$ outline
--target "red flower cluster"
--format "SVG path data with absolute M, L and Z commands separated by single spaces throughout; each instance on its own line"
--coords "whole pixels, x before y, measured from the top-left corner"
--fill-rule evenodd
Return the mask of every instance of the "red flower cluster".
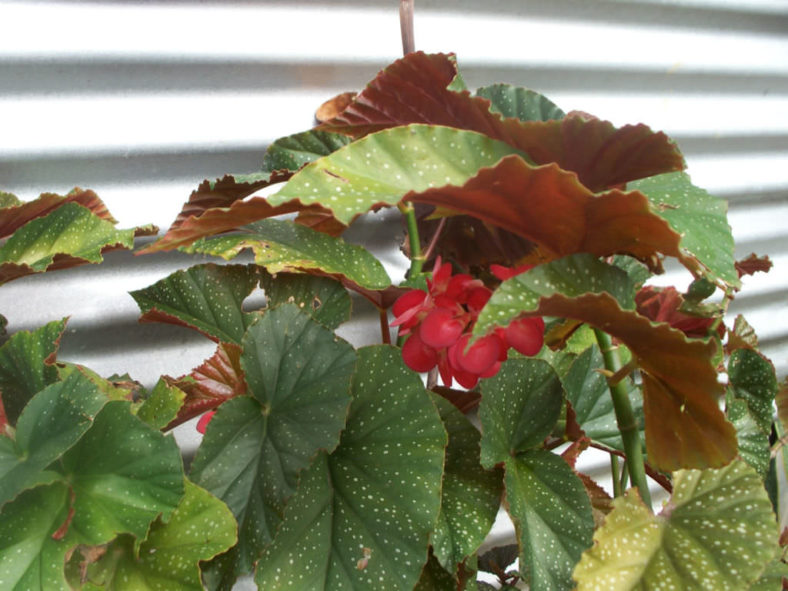
M 513 348 L 525 355 L 534 355 L 541 349 L 543 342 L 544 322 L 540 317 L 519 319 L 509 325 L 479 339 L 469 346 L 472 330 L 480 312 L 493 293 L 481 281 L 466 274 L 452 275 L 452 267 L 437 258 L 431 280 L 427 279 L 428 291 L 414 289 L 402 295 L 394 304 L 392 309 L 395 319 L 391 326 L 399 326 L 399 335 L 409 335 L 402 348 L 403 360 L 413 371 L 426 372 L 437 366 L 444 384 L 450 387 L 453 379 L 467 389 L 473 388 L 480 378 L 495 376 L 508 354 L 508 349 Z M 495 265 L 490 269 L 500 279 L 506 279 L 528 269 L 525 267 L 511 269 Z

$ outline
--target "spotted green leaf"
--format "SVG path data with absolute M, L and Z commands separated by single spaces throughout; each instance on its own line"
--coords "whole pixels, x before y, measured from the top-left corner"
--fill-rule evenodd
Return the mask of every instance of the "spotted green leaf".
M 60 469 L 71 486 L 74 494 L 73 506 L 75 510 L 71 527 L 78 532 L 82 543 L 100 544 L 108 542 L 120 533 L 130 533 L 143 540 L 151 522 L 160 515 L 167 520 L 183 496 L 183 468 L 179 449 L 174 439 L 149 426 L 132 414 L 128 402 L 110 401 L 98 414 L 91 428 L 62 458 Z
M 243 348 L 241 363 L 251 395 L 233 398 L 222 405 L 210 423 L 191 469 L 191 479 L 227 503 L 239 523 L 239 543 L 230 553 L 213 562 L 209 569 L 211 577 L 231 581 L 240 574 L 250 572 L 259 553 L 273 538 L 287 500 L 295 490 L 299 474 L 319 450 L 332 450 L 337 446 L 350 401 L 350 385 L 356 357 L 353 348 L 292 304 L 284 304 L 268 311 L 251 325 L 242 342 Z
M 230 265 L 222 266 L 210 263 L 178 271 L 146 288 L 130 292 L 142 311 L 142 321 L 161 321 L 195 328 L 216 341 L 239 344 L 247 328 L 254 318 L 253 314 L 244 312 L 242 308 L 243 301 L 257 285 L 258 275 L 254 265 Z
M 505 460 L 506 505 L 514 523 L 520 548 L 520 571 L 526 573 L 532 591 L 557 591 L 573 589 L 572 571 L 583 553 L 591 544 L 594 525 L 590 501 L 581 481 L 562 458 L 545 450 L 530 450 Z
M 209 559 L 230 547 L 236 541 L 236 524 L 229 509 L 215 497 L 187 480 L 185 484 L 185 495 L 166 523 L 160 519 L 155 521 L 137 554 L 133 537 L 128 535 L 120 536 L 110 544 L 102 558 L 87 569 L 87 583 L 117 591 L 160 590 L 199 591 L 203 589 L 198 565 L 199 561 Z
M 458 587 L 458 583 L 451 573 L 447 572 L 434 555 L 431 552 L 429 558 L 422 571 L 420 578 L 413 591 L 457 591 Z
M 336 218 L 348 226 L 359 215 L 382 205 L 396 205 L 407 193 L 445 185 L 462 185 L 483 167 L 493 165 L 506 155 L 519 153 L 515 148 L 480 133 L 446 127 L 415 124 L 390 129 L 371 134 L 309 164 L 291 178 L 279 192 L 269 197 L 268 202 L 274 206 L 298 198 L 304 205 L 318 204 L 331 210 Z
M 351 311 L 351 299 L 346 289 L 338 282 L 329 278 L 302 274 L 280 273 L 275 276 L 265 273 L 262 277 L 261 283 L 265 291 L 268 307 L 274 307 L 282 303 L 291 302 L 311 315 L 314 319 L 330 329 L 334 329 L 344 322 L 350 319 Z
M 52 537 L 68 519 L 69 507 L 69 491 L 66 484 L 58 482 L 28 490 L 0 510 L 0 588 L 9 591 L 70 591 L 64 575 L 64 564 L 68 544 Z
M 611 395 L 606 379 L 599 370 L 604 368 L 604 361 L 598 347 L 592 345 L 575 359 L 563 379 L 567 397 L 575 413 L 576 420 L 584 432 L 592 441 L 619 451 L 624 451 L 623 445 L 617 423 Z M 638 428 L 642 442 L 644 439 L 644 423 L 642 395 L 632 387 L 629 398 L 638 422 Z
M 8 421 L 13 426 L 25 406 L 34 395 L 58 380 L 58 372 L 53 362 L 58 348 L 60 339 L 65 329 L 66 319 L 49 323 L 33 331 L 21 331 L 14 334 L 0 348 L 0 393 Z
M 331 455 L 321 454 L 303 475 L 297 491 L 286 508 L 284 521 L 272 545 L 268 547 L 259 561 L 255 578 L 259 588 L 268 590 L 289 589 L 331 590 L 338 589 L 372 589 L 411 590 L 417 582 L 427 557 L 427 546 L 440 506 L 440 489 L 447 438 L 439 416 L 418 376 L 404 366 L 398 349 L 386 346 L 375 346 L 359 350 L 359 363 L 353 378 L 353 399 L 346 427 L 338 447 Z
M 0 248 L 0 284 L 28 274 L 44 272 L 51 267 L 55 268 L 85 263 L 98 263 L 103 260 L 102 253 L 106 249 L 119 247 L 129 249 L 133 247 L 134 229 L 116 230 L 112 223 L 103 219 L 78 203 L 71 202 L 65 204 L 43 217 L 33 219 L 16 231 Z
M 316 130 L 310 130 L 277 139 L 267 149 L 263 159 L 263 170 L 268 171 L 286 169 L 295 171 L 306 164 L 331 153 L 351 142 L 351 138 L 342 134 Z
M 770 451 L 769 437 L 760 429 L 753 416 L 749 411 L 745 400 L 733 399 L 727 403 L 726 414 L 736 430 L 739 449 L 739 456 L 759 473 L 761 477 L 765 478 L 768 472 L 771 458 Z
M 779 558 L 780 552 L 778 552 L 778 557 L 774 559 L 769 563 L 761 576 L 749 589 L 749 591 L 783 591 L 784 587 L 784 581 L 788 580 L 788 565 Z
M 479 418 L 482 424 L 481 453 L 481 465 L 489 468 L 514 456 L 518 453 L 539 446 L 552 430 L 561 413 L 564 393 L 560 379 L 553 368 L 546 361 L 531 359 L 513 359 L 503 363 L 497 375 L 482 382 L 482 399 L 479 409 Z
M 384 289 L 390 285 L 391 281 L 381 263 L 365 248 L 288 221 L 272 219 L 265 219 L 246 226 L 238 233 L 200 240 L 183 249 L 189 252 L 199 252 L 231 259 L 247 248 L 251 248 L 255 256 L 255 262 L 273 274 L 283 271 L 313 272 L 347 280 L 366 289 Z
M 440 512 L 432 541 L 434 554 L 442 567 L 453 573 L 456 566 L 477 550 L 489 532 L 497 515 L 502 491 L 502 472 L 498 469 L 486 470 L 480 465 L 479 449 L 480 435 L 478 429 L 446 399 L 437 395 L 432 395 L 449 436 L 442 487 Z
M 731 355 L 728 365 L 728 373 L 731 391 L 735 398 L 746 401 L 748 410 L 752 415 L 761 431 L 767 435 L 771 433 L 771 426 L 774 413 L 774 402 L 778 386 L 774 368 L 772 364 L 760 354 L 750 349 L 737 349 Z
M 88 430 L 107 399 L 89 379 L 75 371 L 62 382 L 57 382 L 47 387 L 33 397 L 19 417 L 14 441 L 0 435 L 0 506 L 12 499 L 23 490 L 43 482 L 48 482 L 57 478 L 57 474 L 48 468 L 81 438 Z
M 160 379 L 154 387 L 148 398 L 142 402 L 136 412 L 137 417 L 155 429 L 162 429 L 168 425 L 177 415 L 185 399 L 185 393 L 177 387 L 169 385 L 165 380 Z
M 738 591 L 748 588 L 760 575 L 774 555 L 777 544 L 777 527 L 768 497 L 755 471 L 738 459 L 723 468 L 679 471 L 673 475 L 674 491 L 671 499 L 660 515 L 655 516 L 641 501 L 635 489 L 614 500 L 614 508 L 594 537 L 594 546 L 584 554 L 574 573 L 580 591 L 602 590 L 609 591 L 653 588 L 714 591 Z
M 545 96 L 532 90 L 507 84 L 495 84 L 477 89 L 476 95 L 491 100 L 490 111 L 501 114 L 505 117 L 514 117 L 524 121 L 545 121 L 561 119 L 565 117 L 565 113 Z
M 640 191 L 650 200 L 655 210 L 681 236 L 680 247 L 685 265 L 695 272 L 707 276 L 712 282 L 721 282 L 735 287 L 741 284 L 734 264 L 733 237 L 727 219 L 727 203 L 692 184 L 690 177 L 684 172 L 672 172 L 643 179 L 628 184 L 627 189 Z

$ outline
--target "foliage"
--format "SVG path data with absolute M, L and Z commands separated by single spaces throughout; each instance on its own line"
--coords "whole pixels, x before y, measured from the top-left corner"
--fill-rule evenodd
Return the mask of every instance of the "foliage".
M 109 379 L 56 358 L 66 319 L 6 336 L 0 345 L 0 586 L 4 589 L 230 589 L 240 575 L 252 576 L 260 589 L 476 589 L 477 570 L 495 575 L 500 588 L 621 590 L 669 585 L 679 589 L 779 589 L 787 569 L 774 514 L 785 508 L 775 476 L 785 457 L 786 394 L 747 320 L 724 317 L 744 273 L 769 270 L 768 258 L 735 259 L 725 203 L 692 184 L 676 143 L 643 125 L 615 126 L 585 113 L 566 112 L 534 90 L 499 84 L 467 92 L 452 55 L 412 53 L 383 70 L 354 98 L 343 94 L 336 113 L 317 127 L 279 139 L 262 156 L 262 170 L 200 183 L 169 230 L 137 252 L 149 255 L 173 249 L 230 260 L 251 249 L 254 263 L 201 262 L 131 293 L 145 322 L 164 322 L 194 330 L 215 344 L 215 353 L 185 376 L 163 376 L 149 391 L 129 379 Z M 77 190 L 65 197 L 47 194 L 28 204 L 0 193 L 0 281 L 100 260 L 103 251 L 131 247 L 135 230 L 120 230 L 95 193 Z M 357 219 L 383 207 L 397 207 L 405 224 L 409 275 L 396 285 L 372 251 L 341 236 Z M 335 333 L 352 316 L 351 293 L 363 296 L 381 311 L 381 344 L 356 349 Z M 577 458 L 590 446 L 611 454 L 614 499 L 577 466 Z M 198 415 L 203 439 L 187 471 L 169 430 Z M 479 552 L 502 503 L 514 523 L 516 543 Z M 687 293 L 646 285 L 671 258 L 694 279 Z M 660 513 L 652 511 L 646 475 L 673 495 Z M 260 287 L 267 299 L 255 309 L 247 298 Z M 388 324 L 399 329 L 393 344 Z M 265 197 L 254 193 L 277 184 Z

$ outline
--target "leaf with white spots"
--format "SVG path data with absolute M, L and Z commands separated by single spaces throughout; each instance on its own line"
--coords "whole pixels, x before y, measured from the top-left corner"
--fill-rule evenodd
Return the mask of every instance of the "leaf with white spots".
M 299 472 L 308 465 L 318 450 L 333 450 L 339 441 L 339 434 L 344 426 L 350 400 L 351 376 L 355 366 L 356 356 L 353 348 L 292 304 L 284 304 L 266 312 L 250 326 L 243 340 L 241 363 L 251 395 L 235 397 L 221 405 L 209 424 L 191 469 L 191 479 L 227 503 L 239 523 L 239 543 L 230 552 L 213 561 L 208 568 L 211 577 L 231 582 L 240 574 L 250 572 L 261 550 L 272 540 L 287 501 L 296 488 Z
M 98 263 L 103 260 L 102 253 L 119 248 L 132 249 L 135 229 L 116 230 L 112 223 L 100 217 L 87 208 L 75 202 L 69 202 L 41 217 L 34 219 L 15 231 L 0 248 L 0 284 L 26 275 L 88 263 Z
M 183 468 L 179 449 L 174 439 L 149 426 L 132 414 L 128 402 L 111 401 L 99 412 L 91 428 L 63 457 L 58 468 L 70 484 L 74 494 L 74 515 L 69 529 L 73 528 L 84 543 L 99 544 L 106 543 L 120 533 L 130 533 L 142 539 L 152 521 L 160 515 L 166 520 L 183 497 Z
M 646 443 L 650 464 L 664 472 L 684 467 L 701 468 L 723 466 L 735 457 L 737 449 L 735 431 L 718 406 L 724 390 L 716 378 L 716 343 L 710 340 L 692 339 L 665 323 L 655 323 L 631 309 L 632 299 L 631 281 L 624 271 L 611 265 L 603 274 L 593 267 L 606 264 L 595 260 L 590 265 L 582 259 L 588 255 L 575 255 L 534 268 L 503 282 L 482 310 L 474 328 L 474 334 L 480 336 L 498 326 L 505 326 L 520 316 L 549 316 L 574 319 L 603 330 L 623 343 L 638 363 L 642 380 Z M 531 274 L 544 267 L 551 271 Z M 555 272 L 563 277 L 550 279 Z
M 128 535 L 120 536 L 108 546 L 101 559 L 88 565 L 84 583 L 118 591 L 172 590 L 185 591 L 199 591 L 203 589 L 200 578 L 199 561 L 209 559 L 230 547 L 236 540 L 236 523 L 227 506 L 205 490 L 186 480 L 184 497 L 165 523 L 160 519 L 153 523 L 147 536 L 136 553 L 134 539 Z
M 572 571 L 583 553 L 591 544 L 594 526 L 591 504 L 582 482 L 562 458 L 550 452 L 542 450 L 531 450 L 509 458 L 505 463 L 506 506 L 514 523 L 520 548 L 520 571 L 528 573 L 527 577 L 532 591 L 559 591 L 573 588 Z
M 479 417 L 482 427 L 481 450 L 481 464 L 488 468 L 510 459 L 519 453 L 539 446 L 550 433 L 558 420 L 563 406 L 564 391 L 560 380 L 554 369 L 545 361 L 534 359 L 511 359 L 504 363 L 496 376 L 485 380 L 481 383 L 482 397 L 479 409 Z
M 331 455 L 321 454 L 302 476 L 298 489 L 286 508 L 284 520 L 272 545 L 268 547 L 258 563 L 255 579 L 259 588 L 273 591 L 281 589 L 338 590 L 384 589 L 411 591 L 418 580 L 427 556 L 428 543 L 439 511 L 441 481 L 447 437 L 439 416 L 419 377 L 404 366 L 398 349 L 386 345 L 359 349 L 359 363 L 353 378 L 353 399 L 346 427 L 338 447 Z
M 764 479 L 769 471 L 769 464 L 771 459 L 769 439 L 768 435 L 761 430 L 749 410 L 745 401 L 738 399 L 729 399 L 726 409 L 726 414 L 736 430 L 740 457 L 760 474 Z
M 185 326 L 196 329 L 217 342 L 240 344 L 245 331 L 254 318 L 254 314 L 243 312 L 242 305 L 244 300 L 256 286 L 259 278 L 256 267 L 252 265 L 218 265 L 209 263 L 178 271 L 146 288 L 130 292 L 142 312 L 141 322 L 157 321 Z
M 786 588 L 784 582 L 788 580 L 788 564 L 781 559 L 782 552 L 777 552 L 777 557 L 772 560 L 767 566 L 760 578 L 749 588 L 749 591 L 782 591 Z
M 607 380 L 599 370 L 604 368 L 604 361 L 598 347 L 594 345 L 588 348 L 575 359 L 563 379 L 563 383 L 566 390 L 567 400 L 571 403 L 577 422 L 583 431 L 592 441 L 619 451 L 624 451 Z M 638 423 L 638 430 L 642 441 L 644 441 L 643 399 L 637 388 L 631 388 L 629 398 Z
M 35 395 L 27 405 L 18 419 L 14 441 L 0 434 L 0 506 L 12 499 L 23 490 L 59 477 L 48 467 L 85 435 L 107 399 L 89 379 L 75 371 L 63 381 L 54 383 Z
M 162 429 L 174 420 L 183 404 L 186 394 L 177 387 L 169 385 L 164 379 L 160 379 L 154 387 L 149 396 L 141 404 L 136 412 L 137 417 L 149 425 L 156 429 Z
M 485 470 L 480 463 L 479 430 L 443 396 L 432 395 L 449 436 L 442 487 L 440 512 L 432 541 L 433 550 L 436 558 L 443 567 L 453 572 L 456 566 L 477 550 L 489 532 L 497 515 L 502 491 L 502 473 L 499 469 Z
M 594 537 L 594 546 L 584 554 L 574 573 L 580 591 L 621 591 L 633 589 L 663 589 L 721 591 L 738 591 L 748 588 L 757 579 L 774 556 L 777 545 L 777 526 L 768 497 L 758 476 L 754 470 L 739 460 L 735 460 L 726 467 L 718 469 L 680 471 L 674 474 L 674 489 L 673 496 L 660 515 L 654 516 L 641 501 L 635 489 L 614 500 L 614 508 Z
M 431 551 L 427 564 L 425 564 L 418 582 L 412 591 L 457 591 L 458 587 L 458 583 L 452 574 L 446 571 Z
M 346 289 L 338 282 L 329 278 L 302 274 L 288 273 L 280 273 L 275 276 L 263 272 L 261 283 L 267 299 L 267 307 L 274 307 L 280 303 L 292 302 L 310 315 L 316 320 L 328 328 L 335 329 L 341 324 L 349 320 L 351 313 L 351 299 Z
M 250 224 L 237 233 L 197 241 L 183 250 L 192 253 L 197 252 L 221 257 L 229 261 L 246 248 L 252 249 L 257 263 L 273 274 L 283 271 L 295 271 L 333 277 L 353 285 L 372 290 L 383 290 L 391 285 L 391 281 L 381 263 L 365 248 L 288 221 L 267 219 Z
M 21 331 L 14 334 L 0 348 L 0 394 L 7 419 L 11 426 L 16 424 L 17 419 L 25 406 L 34 395 L 59 379 L 54 362 L 60 339 L 65 329 L 66 319 L 49 323 L 32 331 Z
M 656 213 L 666 220 L 671 227 L 681 235 L 680 246 L 683 264 L 695 273 L 707 277 L 713 282 L 720 282 L 737 288 L 741 284 L 734 263 L 734 241 L 727 218 L 727 202 L 711 195 L 707 191 L 692 184 L 689 176 L 682 172 L 673 172 L 643 179 L 628 184 L 627 189 L 641 192 L 650 200 Z
M 263 159 L 263 170 L 270 171 L 285 169 L 295 171 L 306 164 L 329 154 L 350 143 L 352 139 L 345 135 L 337 133 L 315 130 L 314 129 L 277 139 L 267 149 Z
M 64 483 L 59 482 L 26 491 L 0 511 L 0 588 L 6 591 L 70 591 L 64 573 L 65 554 L 68 548 L 66 542 L 52 537 L 68 519 L 69 509 L 69 489 Z
M 494 84 L 477 89 L 475 94 L 490 101 L 490 110 L 495 113 L 499 113 L 505 117 L 514 117 L 522 121 L 541 121 L 558 120 L 563 118 L 567 115 L 550 100 L 543 95 L 532 90 L 507 84 Z
M 749 412 L 763 433 L 769 435 L 774 414 L 774 402 L 778 387 L 774 366 L 765 358 L 756 351 L 749 349 L 737 349 L 731 355 L 728 365 L 728 373 L 731 392 L 735 398 L 745 401 Z
M 446 185 L 462 185 L 477 173 L 480 168 L 495 165 L 503 156 L 521 153 L 507 144 L 490 138 L 480 133 L 439 126 L 409 125 L 394 128 L 369 135 L 309 164 L 293 176 L 281 190 L 268 198 L 270 205 L 277 206 L 297 198 L 304 205 L 318 204 L 331 210 L 334 216 L 345 225 L 349 225 L 356 217 L 378 207 L 396 205 L 406 194 Z

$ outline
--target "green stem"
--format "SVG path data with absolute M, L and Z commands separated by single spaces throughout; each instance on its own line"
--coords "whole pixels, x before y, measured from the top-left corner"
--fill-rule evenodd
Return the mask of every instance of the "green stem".
M 618 498 L 618 497 L 622 496 L 622 491 L 620 479 L 620 468 L 618 458 L 618 456 L 614 454 L 610 454 L 611 471 L 614 497 Z
M 415 210 L 412 204 L 408 203 L 400 203 L 398 207 L 405 217 L 407 226 L 409 240 L 411 265 L 410 266 L 409 277 L 413 277 L 417 275 L 421 272 L 424 261 L 422 254 Z
M 631 482 L 638 487 L 642 500 L 651 508 L 651 498 L 647 483 L 645 468 L 637 422 L 629 399 L 626 382 L 622 381 L 613 385 L 609 385 L 619 430 L 621 434 L 626 458 L 626 464 Z M 600 329 L 594 329 L 595 335 L 603 356 L 606 369 L 615 375 L 623 366 L 617 349 L 613 346 L 609 335 Z

